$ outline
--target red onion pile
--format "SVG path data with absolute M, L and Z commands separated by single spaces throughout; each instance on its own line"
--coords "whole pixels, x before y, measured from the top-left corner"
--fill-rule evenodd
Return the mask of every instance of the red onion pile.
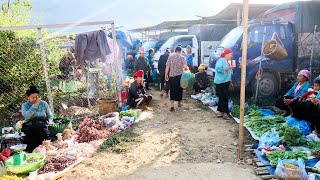
M 51 172 L 57 172 L 62 171 L 68 167 L 75 163 L 75 160 L 68 158 L 64 156 L 59 156 L 61 157 L 53 157 L 47 160 L 42 168 L 40 168 L 38 173 L 41 174 L 43 174 Z
M 103 120 L 98 120 L 87 118 L 85 118 L 82 123 L 78 126 L 78 136 L 79 134 L 78 140 L 80 143 L 84 142 L 88 142 L 108 137 L 113 134 L 112 133 L 110 130 L 107 130 L 105 124 Z

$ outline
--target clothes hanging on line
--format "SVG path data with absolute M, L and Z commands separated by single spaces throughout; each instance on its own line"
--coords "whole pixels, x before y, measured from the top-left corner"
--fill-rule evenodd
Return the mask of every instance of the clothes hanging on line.
M 83 64 L 86 60 L 93 61 L 99 58 L 104 62 L 105 60 L 106 62 L 106 56 L 111 53 L 110 47 L 109 47 L 106 35 L 104 31 L 100 30 L 101 31 L 97 31 L 80 34 L 77 35 L 75 41 L 75 50 L 77 62 L 79 64 Z

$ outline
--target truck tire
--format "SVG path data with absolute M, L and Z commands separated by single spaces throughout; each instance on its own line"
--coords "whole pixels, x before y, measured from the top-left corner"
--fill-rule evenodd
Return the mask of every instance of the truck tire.
M 270 72 L 263 72 L 261 79 L 259 82 L 258 97 L 265 99 L 267 98 L 271 98 L 276 96 L 279 90 L 279 81 L 277 77 L 273 74 Z M 253 95 L 255 96 L 256 91 L 256 87 L 257 81 L 255 77 L 254 77 L 251 84 L 251 87 Z

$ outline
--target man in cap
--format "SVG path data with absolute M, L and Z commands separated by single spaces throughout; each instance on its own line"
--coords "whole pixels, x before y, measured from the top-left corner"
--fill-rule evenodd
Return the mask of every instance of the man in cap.
M 142 70 L 144 73 L 144 79 L 148 80 L 148 77 L 151 76 L 152 76 L 152 72 L 151 67 L 149 63 L 149 61 L 145 56 L 145 52 L 144 48 L 140 48 L 140 55 L 138 59 L 136 61 L 135 59 L 134 66 L 134 71 L 137 72 L 140 70 Z M 146 81 L 146 89 L 148 90 L 152 90 L 149 87 L 149 83 L 150 82 Z
M 148 107 L 148 106 L 151 100 L 152 100 L 152 96 L 147 94 L 144 88 L 142 78 L 144 76 L 144 72 L 142 70 L 138 70 L 133 76 L 134 80 L 135 80 L 130 86 L 128 95 L 127 104 L 132 108 L 141 107 L 145 110 L 153 110 Z

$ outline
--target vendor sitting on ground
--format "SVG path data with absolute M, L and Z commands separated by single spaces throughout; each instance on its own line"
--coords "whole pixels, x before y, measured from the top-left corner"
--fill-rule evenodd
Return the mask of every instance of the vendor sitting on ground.
M 314 80 L 314 84 L 313 89 L 309 89 L 309 92 L 305 93 L 301 96 L 297 102 L 292 105 L 293 117 L 294 117 L 300 120 L 305 120 L 311 123 L 312 123 L 316 130 L 316 134 L 320 134 L 320 112 L 317 105 L 317 97 L 320 98 L 320 92 L 319 94 L 320 86 L 320 77 L 318 77 Z
M 292 107 L 303 94 L 307 92 L 310 87 L 310 83 L 308 82 L 307 82 L 310 75 L 310 72 L 307 70 L 301 70 L 298 74 L 297 79 L 298 83 L 297 81 L 292 88 L 285 94 L 285 96 L 278 99 L 275 106 L 282 110 L 283 110 L 286 112 L 282 115 L 285 116 L 292 115 Z
M 51 111 L 47 102 L 43 101 L 39 98 L 39 91 L 36 86 L 30 86 L 26 93 L 28 101 L 23 104 L 22 107 L 22 114 L 24 118 L 24 122 L 22 126 L 22 131 L 26 135 L 23 139 L 23 143 L 28 145 L 27 146 L 26 151 L 31 152 L 37 147 L 45 140 L 48 139 L 49 134 L 48 127 L 48 122 L 52 122 L 52 115 Z
M 132 108 L 141 107 L 145 110 L 151 110 L 148 106 L 151 100 L 152 100 L 152 96 L 151 95 L 147 95 L 143 85 L 142 78 L 144 75 L 144 71 L 140 70 L 133 75 L 134 80 L 135 80 L 130 86 L 128 95 L 127 104 Z
M 201 92 L 203 90 L 207 89 L 208 86 L 209 88 L 209 79 L 207 73 L 205 71 L 205 66 L 204 64 L 200 64 L 199 68 L 198 66 L 198 71 L 200 72 L 196 73 L 195 78 L 195 82 L 194 86 L 195 94 L 197 94 Z

